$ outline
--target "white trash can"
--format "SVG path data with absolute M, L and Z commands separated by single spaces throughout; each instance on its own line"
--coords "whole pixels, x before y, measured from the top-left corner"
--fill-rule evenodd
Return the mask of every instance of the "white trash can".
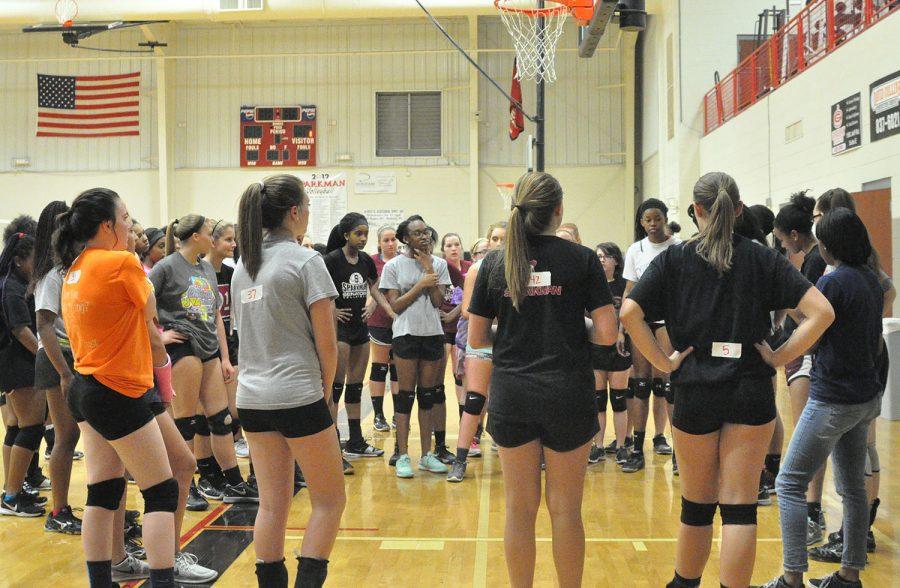
M 887 380 L 887 384 L 882 403 L 881 417 L 890 420 L 900 420 L 900 318 L 888 318 L 883 320 L 883 334 L 887 348 L 890 362 L 890 368 Z

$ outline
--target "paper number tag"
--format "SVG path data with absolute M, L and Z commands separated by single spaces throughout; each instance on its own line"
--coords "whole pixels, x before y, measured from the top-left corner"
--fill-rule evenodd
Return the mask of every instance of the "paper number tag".
M 731 359 L 741 359 L 742 345 L 737 343 L 724 342 L 714 342 L 712 345 L 712 357 Z
M 81 270 L 70 271 L 66 279 L 66 284 L 75 284 L 79 282 L 81 273 Z
M 263 296 L 263 285 L 258 286 L 242 290 L 241 293 L 241 302 L 244 304 L 261 300 Z
M 548 286 L 552 285 L 551 272 L 547 271 L 543 272 L 532 272 L 529 284 L 530 287 L 539 287 Z

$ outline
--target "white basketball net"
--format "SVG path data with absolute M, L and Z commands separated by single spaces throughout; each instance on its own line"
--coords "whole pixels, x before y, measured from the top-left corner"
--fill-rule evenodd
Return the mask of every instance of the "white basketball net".
M 509 212 L 512 206 L 512 199 L 515 189 L 515 184 L 511 183 L 497 183 L 496 185 L 498 193 L 503 203 L 503 209 L 504 213 Z
M 57 0 L 55 7 L 55 12 L 58 22 L 63 25 L 69 26 L 78 14 L 78 8 L 75 0 Z
M 548 0 L 543 9 L 539 9 L 537 0 L 496 0 L 495 5 L 498 9 L 501 17 L 513 40 L 517 59 L 517 79 L 522 80 L 531 80 L 552 82 L 556 81 L 555 58 L 557 44 L 563 33 L 564 24 L 569 14 L 568 9 L 565 5 Z M 539 23 L 543 19 L 543 32 L 539 32 Z

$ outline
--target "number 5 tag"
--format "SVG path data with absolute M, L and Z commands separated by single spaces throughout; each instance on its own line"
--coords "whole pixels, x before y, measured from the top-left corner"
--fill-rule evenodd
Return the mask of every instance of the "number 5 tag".
M 738 343 L 722 342 L 714 342 L 712 345 L 712 357 L 731 359 L 741 359 L 742 345 Z

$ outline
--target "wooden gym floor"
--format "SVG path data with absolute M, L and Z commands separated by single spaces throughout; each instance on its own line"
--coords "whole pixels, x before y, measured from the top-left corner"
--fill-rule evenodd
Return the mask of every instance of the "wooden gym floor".
M 329 569 L 328 586 L 508 586 L 503 550 L 504 495 L 498 458 L 486 434 L 483 457 L 471 459 L 466 481 L 449 485 L 443 476 L 417 471 L 414 480 L 398 480 L 386 463 L 393 446 L 391 434 L 372 434 L 370 413 L 363 425 L 373 444 L 386 449 L 384 459 L 355 460 L 356 475 L 346 477 L 348 501 Z M 584 586 L 662 587 L 671 578 L 680 505 L 679 480 L 672 475 L 670 458 L 648 454 L 648 468 L 636 474 L 622 474 L 611 460 L 589 467 L 583 509 L 587 543 Z M 43 532 L 43 519 L 0 518 L 0 587 L 88 586 L 79 538 Z M 222 571 L 216 586 L 244 588 L 255 585 L 252 527 L 256 507 L 212 503 L 208 512 L 187 514 L 182 545 L 200 558 L 200 563 Z M 900 497 L 900 422 L 878 421 L 878 442 L 882 468 L 881 505 L 874 531 L 878 547 L 862 577 L 869 586 L 897 586 L 900 569 L 900 519 L 894 510 Z M 765 582 L 780 571 L 781 547 L 777 505 L 759 509 L 759 540 L 754 582 Z M 555 586 L 548 515 L 543 508 L 537 522 L 538 549 L 536 586 Z M 285 553 L 291 579 L 297 569 L 291 553 L 299 545 L 309 510 L 305 489 L 294 498 Z M 830 532 L 838 528 L 841 518 L 840 501 L 829 473 L 824 504 Z M 85 499 L 84 462 L 75 462 L 70 502 L 82 506 Z M 702 585 L 718 587 L 718 547 L 716 543 Z M 451 401 L 447 444 L 455 447 L 456 413 Z M 143 509 L 137 487 L 128 485 L 128 508 Z M 812 574 L 822 576 L 837 566 L 810 561 Z M 783 415 L 790 415 L 782 380 L 779 402 Z M 411 456 L 418 458 L 418 436 L 415 429 L 411 435 Z M 247 460 L 240 460 L 246 474 Z

